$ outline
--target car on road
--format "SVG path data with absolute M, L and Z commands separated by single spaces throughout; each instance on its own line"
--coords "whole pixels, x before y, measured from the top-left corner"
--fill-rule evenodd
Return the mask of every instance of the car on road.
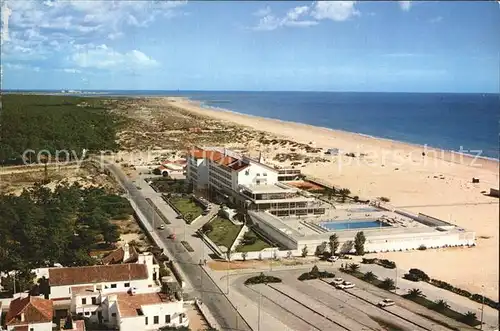
M 356 285 L 352 283 L 347 281 L 342 282 L 344 283 L 338 284 L 335 286 L 337 289 L 348 289 L 356 287 L 354 286 Z
M 378 304 L 379 307 L 386 307 L 390 306 L 395 305 L 395 302 L 393 300 L 389 299 L 385 299 L 381 301 Z
M 204 210 L 202 213 L 203 216 L 205 216 L 209 214 L 209 210 Z
M 159 231 L 160 230 L 164 230 L 165 229 L 165 225 L 161 224 L 162 225 L 158 226 Z
M 175 234 L 171 234 L 167 236 L 169 237 L 167 238 L 171 239 L 175 239 L 176 238 Z
M 342 284 L 344 282 L 343 278 L 334 278 L 332 282 L 333 286 L 334 285 Z
M 336 262 L 338 260 L 338 256 L 331 256 L 326 260 L 329 262 Z
M 176 219 L 181 219 L 184 217 L 182 215 L 178 215 L 177 214 Z

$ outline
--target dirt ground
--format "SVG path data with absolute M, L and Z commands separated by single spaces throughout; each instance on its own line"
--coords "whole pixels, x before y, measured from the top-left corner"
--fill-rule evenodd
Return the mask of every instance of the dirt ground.
M 189 326 L 192 331 L 201 331 L 205 330 L 209 327 L 205 319 L 199 311 L 194 305 L 190 305 L 187 309 L 187 313 L 189 320 Z

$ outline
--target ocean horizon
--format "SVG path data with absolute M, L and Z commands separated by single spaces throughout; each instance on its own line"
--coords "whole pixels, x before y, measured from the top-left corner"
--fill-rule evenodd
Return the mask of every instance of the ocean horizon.
M 80 90 L 86 92 L 110 96 L 181 96 L 200 102 L 205 107 L 227 110 L 250 115 L 300 123 L 361 134 L 374 137 L 392 140 L 474 155 L 481 151 L 480 157 L 498 160 L 500 155 L 499 150 L 499 120 L 500 98 L 499 94 L 459 93 L 348 92 L 288 92 L 226 91 L 175 91 L 141 90 L 132 91 L 116 90 Z M 6 92 L 29 92 L 60 93 L 61 91 L 36 90 L 27 91 L 11 90 Z

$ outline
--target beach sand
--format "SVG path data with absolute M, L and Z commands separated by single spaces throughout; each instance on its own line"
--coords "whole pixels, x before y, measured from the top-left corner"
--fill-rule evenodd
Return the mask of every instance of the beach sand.
M 394 261 L 404 268 L 416 267 L 425 271 L 433 278 L 439 279 L 476 293 L 481 293 L 481 286 L 484 285 L 484 294 L 498 301 L 499 253 L 499 199 L 484 195 L 492 188 L 498 188 L 499 176 L 499 164 L 496 160 L 479 159 L 410 144 L 308 125 L 246 115 L 228 111 L 203 108 L 199 103 L 180 98 L 163 98 L 155 101 L 168 106 L 175 106 L 199 115 L 204 115 L 220 120 L 234 123 L 317 148 L 337 148 L 341 150 L 340 156 L 328 157 L 328 162 L 309 162 L 300 168 L 304 174 L 319 178 L 333 185 L 351 189 L 352 194 L 367 199 L 383 196 L 391 199 L 390 205 L 416 213 L 422 213 L 440 218 L 476 232 L 477 246 L 473 248 L 454 248 L 420 251 L 384 253 L 377 255 Z M 267 146 L 255 142 L 247 148 L 255 153 L 262 152 L 265 160 L 275 164 L 274 157 L 277 153 L 289 153 L 294 150 L 289 145 Z M 480 183 L 472 184 L 472 177 L 479 178 Z M 344 153 L 355 153 L 356 157 L 345 156 Z M 322 154 L 314 154 L 310 157 L 326 157 Z

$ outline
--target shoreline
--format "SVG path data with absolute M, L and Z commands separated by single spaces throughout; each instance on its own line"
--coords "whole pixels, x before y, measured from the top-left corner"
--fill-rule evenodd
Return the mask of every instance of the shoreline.
M 300 127 L 313 130 L 320 130 L 326 133 L 334 134 L 354 138 L 360 138 L 365 139 L 372 143 L 383 142 L 390 143 L 396 147 L 401 146 L 397 150 L 402 152 L 411 149 L 413 153 L 415 150 L 426 151 L 426 156 L 455 164 L 459 164 L 471 167 L 471 165 L 455 160 L 461 158 L 472 161 L 479 160 L 483 161 L 485 166 L 491 170 L 497 167 L 497 173 L 500 164 L 500 160 L 494 158 L 483 156 L 476 156 L 451 150 L 447 150 L 432 146 L 396 140 L 388 138 L 380 137 L 357 132 L 352 132 L 339 129 L 335 129 L 298 122 L 284 120 L 247 114 L 224 108 L 218 107 L 207 106 L 201 101 L 191 99 L 187 97 L 153 97 L 166 100 L 173 106 L 178 106 L 183 109 L 189 111 L 194 110 L 183 107 L 183 103 L 188 106 L 192 107 L 196 107 L 200 110 L 205 110 L 229 114 L 239 117 L 250 119 L 261 120 L 278 123 L 284 125 L 300 126 Z M 205 114 L 201 113 L 200 115 L 211 117 L 210 114 Z

